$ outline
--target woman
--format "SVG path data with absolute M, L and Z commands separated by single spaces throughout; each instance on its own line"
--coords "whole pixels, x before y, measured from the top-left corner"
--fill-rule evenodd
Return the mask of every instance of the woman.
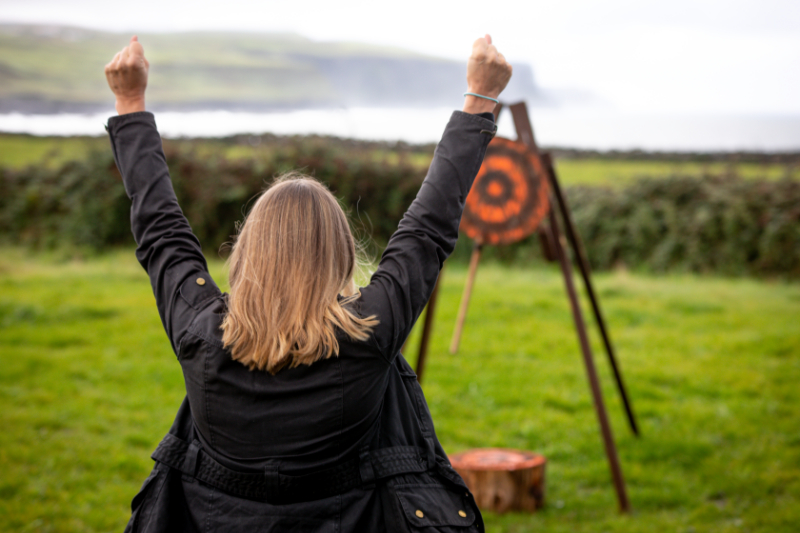
M 135 254 L 150 276 L 162 322 L 184 374 L 187 394 L 170 431 L 153 454 L 156 465 L 132 503 L 132 515 L 126 531 L 237 531 L 258 532 L 483 531 L 483 521 L 472 497 L 439 445 L 421 389 L 399 350 L 429 298 L 444 260 L 454 250 L 463 204 L 495 130 L 492 102 L 510 80 L 511 68 L 487 36 L 475 41 L 466 71 L 469 91 L 462 112 L 454 112 L 434 155 L 428 175 L 388 245 L 368 286 L 357 291 L 353 283 L 357 254 L 344 212 L 330 192 L 311 178 L 292 176 L 277 181 L 256 201 L 241 230 L 230 259 L 230 295 L 222 294 L 208 273 L 206 262 L 174 195 L 153 114 L 145 112 L 144 98 L 149 66 L 136 37 L 104 69 L 120 115 L 110 119 L 107 127 L 116 162 L 132 202 L 132 230 L 138 246 Z

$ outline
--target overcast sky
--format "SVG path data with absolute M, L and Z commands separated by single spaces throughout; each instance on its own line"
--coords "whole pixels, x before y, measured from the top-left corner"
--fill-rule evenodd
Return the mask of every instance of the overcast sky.
M 531 63 L 539 84 L 548 89 L 590 94 L 597 101 L 622 112 L 701 114 L 800 114 L 800 0 L 656 0 L 583 0 L 469 1 L 404 0 L 389 2 L 353 0 L 323 1 L 187 0 L 148 0 L 117 2 L 106 0 L 0 0 L 0 21 L 54 23 L 128 32 L 201 30 L 290 31 L 318 40 L 354 41 L 397 46 L 448 58 L 465 59 L 473 39 L 488 32 L 510 60 Z

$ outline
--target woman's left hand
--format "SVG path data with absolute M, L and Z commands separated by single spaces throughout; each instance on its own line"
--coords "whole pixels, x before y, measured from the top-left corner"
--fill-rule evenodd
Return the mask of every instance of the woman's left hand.
M 145 110 L 145 92 L 148 79 L 149 63 L 145 57 L 143 47 L 138 41 L 137 36 L 133 36 L 129 44 L 114 56 L 112 60 L 105 67 L 105 73 L 109 86 L 116 97 L 116 111 L 121 115 Z

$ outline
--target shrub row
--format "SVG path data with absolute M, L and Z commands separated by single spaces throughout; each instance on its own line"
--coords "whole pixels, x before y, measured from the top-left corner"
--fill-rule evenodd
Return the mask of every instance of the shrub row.
M 416 148 L 403 145 L 382 146 L 325 139 L 327 138 L 282 138 L 270 149 L 268 158 L 228 159 L 219 156 L 219 151 L 187 151 L 184 143 L 165 143 L 165 153 L 177 198 L 198 237 L 209 250 L 229 241 L 250 200 L 277 176 L 292 170 L 299 170 L 315 176 L 328 185 L 349 209 L 355 228 L 380 246 L 386 243 L 406 208 L 415 196 L 426 172 L 412 161 Z M 130 243 L 129 202 L 110 152 L 96 151 L 83 160 L 69 162 L 56 169 L 34 166 L 19 170 L 0 169 L 0 236 L 8 242 L 40 247 L 70 244 L 97 250 Z
M 698 178 L 677 176 L 659 179 L 643 179 L 621 190 L 596 187 L 568 187 L 566 193 L 594 269 L 606 269 L 621 266 L 659 271 L 678 270 L 800 278 L 800 182 L 745 180 L 728 176 Z M 326 182 L 350 209 L 357 228 L 380 248 L 387 241 L 424 177 L 424 170 L 411 162 L 412 149 L 399 146 L 389 150 L 316 138 L 284 138 L 268 157 L 234 160 L 179 149 L 167 143 L 165 151 L 178 198 L 199 239 L 211 250 L 229 241 L 250 200 L 275 176 L 293 169 L 303 170 Z M 132 243 L 129 228 L 129 203 L 110 153 L 96 152 L 82 161 L 70 162 L 56 169 L 32 167 L 21 170 L 0 169 L 0 237 L 7 242 L 38 247 L 75 245 L 96 250 Z M 530 238 L 513 246 L 489 251 L 489 255 L 504 260 L 538 257 L 538 240 Z M 459 257 L 467 255 L 468 247 L 461 243 Z
M 568 190 L 569 203 L 577 226 L 585 243 L 590 261 L 595 268 L 607 269 L 619 265 L 638 267 L 643 266 L 655 271 L 680 270 L 731 274 L 782 275 L 800 279 L 800 182 L 791 180 L 759 181 L 725 177 L 698 178 L 677 176 L 667 179 L 643 179 L 621 190 L 575 187 Z

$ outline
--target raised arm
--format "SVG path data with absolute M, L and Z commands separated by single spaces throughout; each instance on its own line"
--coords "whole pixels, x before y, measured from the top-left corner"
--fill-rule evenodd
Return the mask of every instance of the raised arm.
M 444 261 L 454 249 L 466 197 L 483 160 L 487 145 L 496 132 L 492 111 L 495 105 L 492 100 L 467 95 L 463 110 L 454 112 L 437 147 L 429 170 L 416 198 L 404 216 L 388 244 L 370 284 L 362 290 L 362 311 L 365 315 L 376 314 L 380 322 L 373 333 L 382 354 L 390 360 L 396 355 L 429 299 Z M 474 42 L 467 70 L 468 91 L 496 99 L 511 78 L 511 67 L 491 43 L 489 35 Z
M 144 100 L 149 66 L 140 43 L 134 36 L 130 43 L 105 68 L 107 80 L 116 97 L 116 106 L 119 116 L 110 118 L 107 128 L 117 166 L 122 176 L 126 192 L 132 201 L 131 216 L 132 231 L 137 245 L 136 256 L 149 275 L 160 315 L 168 336 L 177 355 L 180 339 L 194 316 L 192 309 L 203 301 L 219 295 L 219 291 L 207 271 L 207 265 L 199 244 L 179 206 L 173 189 L 161 143 L 153 115 L 145 111 Z

